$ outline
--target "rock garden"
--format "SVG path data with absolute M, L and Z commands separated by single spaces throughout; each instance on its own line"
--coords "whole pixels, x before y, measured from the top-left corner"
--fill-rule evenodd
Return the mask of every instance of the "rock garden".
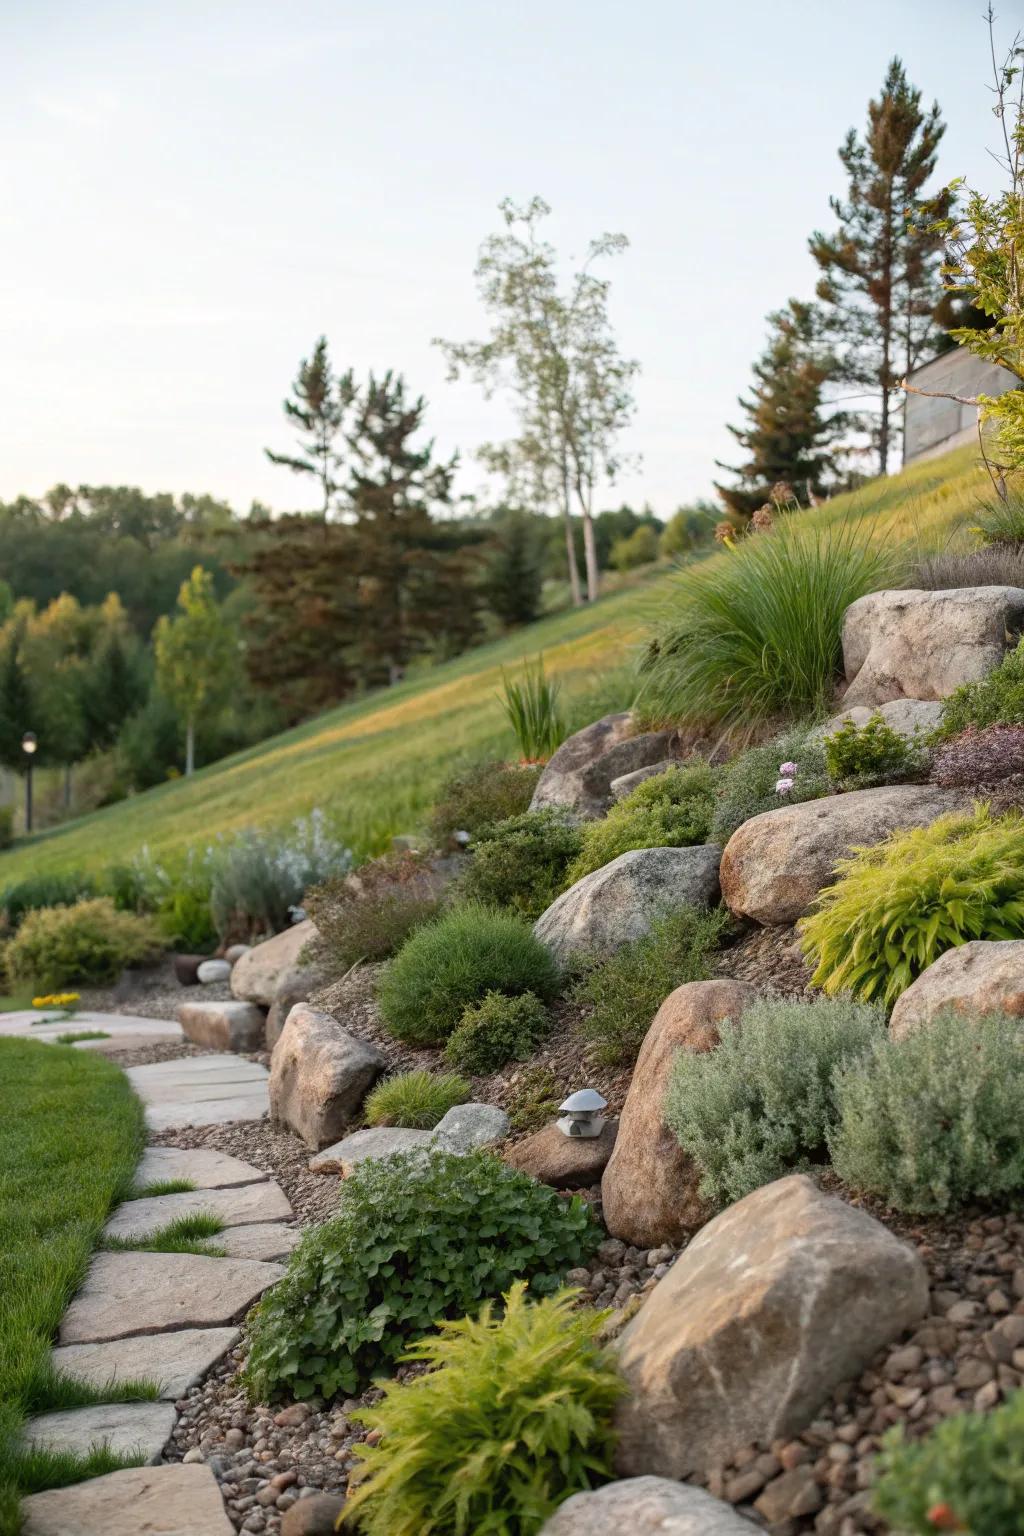
M 84 1163 L 76 1248 L 46 1254 L 46 1209 L 26 1219 L 23 1259 L 11 1262 L 27 1318 L 2 1324 L 22 1352 L 7 1374 L 0 1474 L 30 1536 L 140 1531 L 565 1536 L 618 1531 L 696 1536 L 960 1532 L 998 1536 L 1024 1530 L 1018 1453 L 1024 1417 L 1024 1056 L 1024 590 L 1004 584 L 879 587 L 876 557 L 833 548 L 850 584 L 804 585 L 823 631 L 806 642 L 813 665 L 753 683 L 738 657 L 721 669 L 720 608 L 705 594 L 651 642 L 634 705 L 569 736 L 543 765 L 492 761 L 456 767 L 426 826 L 357 869 L 322 820 L 239 840 L 168 873 L 143 856 L 99 886 L 5 892 L 8 982 L 66 998 L 0 1024 L 10 1090 L 45 1114 L 44 1058 L 59 1065 L 69 1137 L 20 1151 L 24 1199 L 40 1200 L 30 1169 L 45 1166 L 59 1187 Z M 797 558 L 780 528 L 735 562 Z M 50 1299 L 29 1298 L 29 1273 L 46 1259 Z

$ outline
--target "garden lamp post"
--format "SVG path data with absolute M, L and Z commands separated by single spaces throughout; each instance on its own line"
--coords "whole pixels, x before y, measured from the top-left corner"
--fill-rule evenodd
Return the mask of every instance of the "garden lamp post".
M 25 755 L 26 765 L 25 790 L 25 811 L 26 833 L 32 833 L 32 780 L 33 758 L 38 746 L 37 737 L 33 732 L 29 731 L 24 734 L 21 745 Z

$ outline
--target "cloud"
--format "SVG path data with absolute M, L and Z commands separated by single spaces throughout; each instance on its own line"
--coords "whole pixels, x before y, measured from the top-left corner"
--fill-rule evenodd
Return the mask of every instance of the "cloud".
M 118 98 L 111 92 L 100 88 L 85 91 L 65 93 L 58 97 L 49 94 L 35 93 L 31 99 L 32 105 L 40 112 L 57 122 L 82 129 L 94 129 L 106 126 L 116 114 L 119 106 Z

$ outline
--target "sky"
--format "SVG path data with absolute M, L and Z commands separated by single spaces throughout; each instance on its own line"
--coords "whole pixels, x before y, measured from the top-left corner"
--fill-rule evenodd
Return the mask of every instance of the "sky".
M 660 515 L 711 490 L 716 460 L 735 449 L 726 429 L 764 339 L 766 313 L 815 286 L 807 235 L 830 224 L 828 196 L 843 189 L 836 149 L 851 126 L 860 127 L 893 53 L 948 120 L 938 177 L 994 184 L 987 33 L 974 0 L 736 0 L 721 6 L 688 0 L 281 0 L 130 0 L 0 0 L 5 76 L 0 108 L 0 498 L 41 494 L 56 482 L 137 484 L 147 491 L 212 492 L 244 510 L 254 498 L 280 510 L 317 505 L 316 492 L 262 453 L 292 447 L 280 407 L 300 362 L 323 332 L 338 367 L 400 371 L 429 400 L 428 426 L 441 452 L 461 451 L 460 491 L 487 491 L 475 450 L 512 430 L 511 409 L 468 383 L 450 384 L 433 338 L 469 339 L 487 332 L 472 276 L 478 244 L 499 226 L 498 202 L 541 194 L 554 208 L 546 230 L 568 263 L 601 231 L 624 231 L 631 247 L 612 264 L 611 315 L 624 353 L 640 361 L 635 420 L 622 444 L 634 460 L 598 505 L 649 502 Z M 1001 32 L 1008 43 L 1015 11 L 1005 4 Z

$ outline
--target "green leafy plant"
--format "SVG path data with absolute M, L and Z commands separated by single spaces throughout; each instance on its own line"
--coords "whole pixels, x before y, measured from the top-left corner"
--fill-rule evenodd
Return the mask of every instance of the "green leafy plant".
M 307 817 L 298 817 L 288 830 L 267 832 L 249 829 L 214 851 L 209 908 L 221 940 L 247 941 L 286 930 L 309 887 L 322 883 L 329 876 L 347 872 L 352 863 L 352 853 L 329 833 L 323 813 L 316 809 Z
M 59 906 L 68 906 L 97 894 L 96 883 L 92 876 L 79 871 L 64 871 L 59 873 L 43 873 L 29 876 L 6 887 L 0 896 L 0 906 L 7 928 L 16 929 L 29 912 Z
M 553 1072 L 546 1066 L 533 1065 L 524 1067 L 510 1082 L 505 1105 L 513 1131 L 526 1132 L 538 1129 L 554 1117 L 564 1096 Z
M 426 1070 L 411 1070 L 385 1079 L 372 1089 L 364 1104 L 364 1116 L 369 1126 L 394 1126 L 427 1130 L 433 1129 L 451 1108 L 471 1100 L 472 1090 L 470 1083 L 456 1073 L 437 1073 Z
M 715 1205 L 726 1205 L 790 1171 L 820 1160 L 835 1113 L 833 1078 L 837 1067 L 859 1058 L 884 1031 L 884 1013 L 876 1007 L 844 999 L 801 1002 L 762 999 L 751 1006 L 738 1022 L 720 1025 L 720 1045 L 710 1053 L 680 1051 L 676 1056 L 665 1106 L 665 1121 L 701 1173 L 700 1194 Z
M 984 503 L 975 514 L 975 528 L 985 544 L 1009 545 L 1016 547 L 1024 545 L 1024 498 L 1019 491 L 1009 491 L 1004 499 L 998 497 Z
M 445 1046 L 445 1058 L 460 1069 L 475 1075 L 484 1075 L 498 1070 L 510 1060 L 525 1060 L 550 1031 L 550 1018 L 544 1006 L 531 991 L 512 997 L 490 990 L 478 1004 L 467 1007 Z
M 567 1496 L 605 1482 L 611 1475 L 612 1412 L 625 1387 L 612 1356 L 597 1339 L 607 1314 L 575 1307 L 578 1293 L 570 1290 L 530 1303 L 520 1281 L 509 1290 L 500 1313 L 487 1301 L 478 1316 L 442 1323 L 438 1334 L 416 1343 L 404 1358 L 428 1367 L 427 1374 L 386 1387 L 382 1403 L 356 1416 L 382 1435 L 377 1445 L 358 1447 L 360 1461 L 342 1528 L 354 1519 L 365 1536 L 418 1536 L 429 1530 L 451 1531 L 452 1536 L 533 1536 Z
M 647 718 L 724 726 L 743 732 L 774 718 L 813 713 L 827 705 L 840 668 L 842 620 L 847 609 L 860 596 L 893 585 L 899 570 L 891 549 L 853 516 L 827 526 L 803 521 L 799 514 L 778 517 L 770 534 L 743 540 L 734 550 L 683 571 L 676 582 L 672 614 L 647 652 L 638 705 Z
M 922 772 L 925 754 L 923 743 L 912 741 L 888 725 L 883 716 L 876 710 L 862 727 L 849 719 L 824 740 L 825 763 L 829 778 L 841 791 L 904 782 Z
M 464 1010 L 494 990 L 514 997 L 529 991 L 546 1000 L 555 994 L 558 983 L 558 970 L 548 950 L 533 935 L 529 925 L 516 914 L 491 910 L 477 903 L 467 903 L 454 908 L 413 934 L 386 968 L 377 986 L 382 1018 L 392 1035 L 412 1045 L 444 1044 L 462 1018 Z
M 566 884 L 570 885 L 624 853 L 637 848 L 691 846 L 706 842 L 710 832 L 717 771 L 704 761 L 695 762 L 671 768 L 640 783 L 633 791 L 612 807 L 603 819 L 588 823 L 582 829 L 582 848 L 566 872 Z
M 457 832 L 465 832 L 472 840 L 486 827 L 528 811 L 541 769 L 533 764 L 512 764 L 497 760 L 487 760 L 456 771 L 444 781 L 432 814 L 430 828 L 433 838 L 441 845 L 447 844 Z
M 836 1083 L 837 1123 L 829 1139 L 833 1163 L 841 1178 L 855 1188 L 882 1196 L 896 1209 L 918 1213 L 944 1211 L 974 1199 L 995 1200 L 1024 1189 L 1024 1146 L 1020 1134 L 1020 1107 L 1024 1093 L 1024 1046 L 1019 1021 L 995 1014 L 971 1018 L 949 1015 L 937 1017 L 897 1042 L 887 1037 L 875 1043 L 869 1054 L 839 1072 Z
M 580 852 L 582 833 L 554 809 L 548 808 L 513 817 L 484 828 L 474 840 L 470 862 L 462 881 L 462 890 L 465 897 L 495 906 L 507 907 L 533 919 L 539 917 L 563 887 L 569 862 Z
M 340 975 L 361 961 L 376 962 L 389 958 L 416 929 L 437 916 L 441 903 L 438 883 L 427 861 L 413 852 L 394 852 L 368 862 L 352 874 L 334 876 L 305 892 L 303 908 L 316 925 L 318 936 L 313 946 L 317 959 L 331 975 Z
M 6 965 L 13 980 L 53 990 L 68 984 L 102 984 L 116 979 L 126 967 L 150 960 L 160 951 L 160 941 L 153 920 L 118 911 L 108 897 L 78 901 L 72 906 L 39 909 L 26 915 L 6 950 Z
M 722 908 L 710 911 L 684 906 L 657 921 L 648 935 L 624 946 L 605 960 L 588 963 L 582 960 L 582 974 L 573 987 L 573 999 L 588 1009 L 580 1027 L 584 1036 L 593 1043 L 597 1060 L 605 1064 L 628 1064 L 634 1061 L 658 1008 L 672 990 L 683 983 L 709 978 L 711 958 L 729 926 L 729 915 Z
M 1024 638 L 1007 654 L 1001 664 L 982 679 L 961 685 L 945 700 L 940 731 L 945 738 L 958 735 L 969 727 L 984 727 L 995 724 L 1024 725 Z
M 755 816 L 791 803 L 798 803 L 823 797 L 829 789 L 823 741 L 812 736 L 810 726 L 803 725 L 786 732 L 767 744 L 747 748 L 729 762 L 720 776 L 709 840 L 724 844 L 740 825 Z M 779 788 L 787 780 L 788 787 Z M 783 773 L 784 767 L 793 771 Z
M 836 864 L 838 880 L 819 894 L 817 910 L 800 923 L 803 949 L 817 967 L 811 982 L 831 995 L 848 990 L 861 999 L 891 1003 L 944 951 L 971 940 L 1015 939 L 1024 935 L 1024 819 L 1018 813 L 995 819 L 986 806 L 977 806 L 972 814 L 952 813 L 925 827 L 894 833 L 880 844 L 859 850 Z
M 565 738 L 565 729 L 558 705 L 558 685 L 546 677 L 541 656 L 534 664 L 526 663 L 522 680 L 514 683 L 502 672 L 502 707 L 513 730 L 523 759 L 527 762 L 547 760 Z
M 872 1507 L 890 1528 L 914 1536 L 934 1536 L 943 1529 L 967 1536 L 1020 1536 L 1022 1503 L 1020 1447 L 1024 1436 L 1024 1392 L 1018 1390 L 992 1412 L 959 1413 L 936 1426 L 925 1438 L 911 1443 L 898 1425 L 884 1437 L 877 1463 L 877 1478 Z
M 364 1163 L 345 1181 L 345 1197 L 336 1218 L 308 1230 L 290 1259 L 285 1277 L 266 1294 L 253 1315 L 247 1381 L 256 1399 L 283 1392 L 298 1398 L 362 1391 L 376 1373 L 391 1367 L 409 1345 L 443 1321 L 472 1312 L 483 1298 L 501 1296 L 517 1278 L 528 1282 L 538 1296 L 556 1290 L 565 1272 L 587 1258 L 600 1240 L 600 1227 L 582 1199 L 561 1200 L 556 1192 L 483 1152 L 464 1156 L 437 1149 L 425 1157 L 410 1154 Z

